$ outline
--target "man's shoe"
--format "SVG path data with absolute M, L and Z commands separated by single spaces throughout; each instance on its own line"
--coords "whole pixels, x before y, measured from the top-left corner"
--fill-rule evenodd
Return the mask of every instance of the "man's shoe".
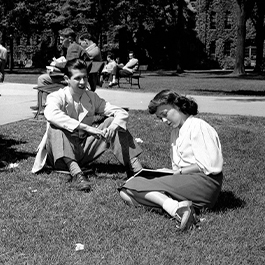
M 79 191 L 87 191 L 87 192 L 91 191 L 92 187 L 92 182 L 89 182 L 87 178 L 84 174 L 83 172 L 79 172 L 79 173 L 74 176 L 73 175 L 72 182 L 72 187 Z

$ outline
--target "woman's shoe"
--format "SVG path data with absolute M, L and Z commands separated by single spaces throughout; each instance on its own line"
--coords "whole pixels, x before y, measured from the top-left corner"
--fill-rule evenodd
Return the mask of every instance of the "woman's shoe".
M 179 206 L 176 213 L 175 218 L 176 218 L 178 223 L 176 226 L 180 231 L 189 230 L 194 224 L 195 226 L 195 212 L 191 201 L 181 201 L 183 202 L 179 202 Z

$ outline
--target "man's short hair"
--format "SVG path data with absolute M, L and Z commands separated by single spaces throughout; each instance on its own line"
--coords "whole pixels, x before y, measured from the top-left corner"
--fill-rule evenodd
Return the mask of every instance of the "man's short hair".
M 108 53 L 107 56 L 108 57 L 112 60 L 114 60 L 114 55 L 112 53 Z
M 82 70 L 84 69 L 87 70 L 87 66 L 86 62 L 80 59 L 75 59 L 67 61 L 66 65 L 65 66 L 64 70 L 65 76 L 66 74 L 69 78 L 73 75 L 72 74 L 71 70 L 75 69 Z
M 94 36 L 89 33 L 82 33 L 79 37 L 79 39 L 83 41 L 87 39 L 88 40 L 94 42 L 96 41 L 94 37 Z
M 66 29 L 63 29 L 60 33 L 61 36 L 66 37 L 71 37 L 74 41 L 76 38 L 76 34 L 73 29 L 69 28 L 64 28 Z

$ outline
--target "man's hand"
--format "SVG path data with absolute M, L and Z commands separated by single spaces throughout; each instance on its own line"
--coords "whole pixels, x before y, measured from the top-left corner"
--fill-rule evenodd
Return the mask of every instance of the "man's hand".
M 109 142 L 112 138 L 114 138 L 116 131 L 118 127 L 118 126 L 114 124 L 112 124 L 107 128 L 105 128 L 102 130 L 104 134 L 104 138 Z
M 81 129 L 87 132 L 88 134 L 97 138 L 102 138 L 106 139 L 105 138 L 103 130 L 101 130 L 95 127 L 85 125 L 85 127 Z

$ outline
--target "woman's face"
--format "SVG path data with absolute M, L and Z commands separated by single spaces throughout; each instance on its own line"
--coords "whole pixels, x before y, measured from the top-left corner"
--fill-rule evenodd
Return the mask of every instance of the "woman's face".
M 177 106 L 173 106 L 168 104 L 164 105 L 162 105 L 158 107 L 156 112 L 156 116 L 169 126 L 173 128 L 181 127 L 183 124 L 185 115 L 180 111 L 179 110 Z

